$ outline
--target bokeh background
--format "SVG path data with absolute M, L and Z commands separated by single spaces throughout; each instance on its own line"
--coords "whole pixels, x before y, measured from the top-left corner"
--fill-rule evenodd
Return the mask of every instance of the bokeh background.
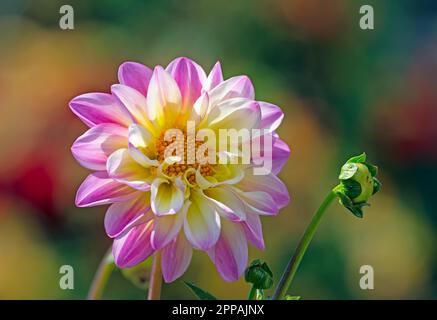
M 374 299 L 437 298 L 437 218 L 436 214 L 437 166 L 437 2 L 433 0 L 342 0 L 198 1 L 190 0 L 132 1 L 48 1 L 0 0 L 0 299 L 83 299 L 100 259 L 110 244 L 103 228 L 104 207 L 77 209 L 74 205 L 75 190 L 88 173 L 74 161 L 69 150 L 72 142 L 86 128 L 69 110 L 68 101 L 80 93 L 108 90 L 116 80 L 117 65 L 126 60 L 165 65 L 175 57 L 184 55 L 196 60 L 208 71 L 217 60 L 221 61 L 226 78 L 240 73 L 249 75 L 255 85 L 257 99 L 274 102 L 284 109 L 286 116 L 279 132 L 291 148 L 292 154 L 281 175 L 292 195 L 292 202 L 275 218 L 265 217 L 263 222 L 267 251 L 250 250 L 250 257 L 266 259 L 278 278 L 311 216 L 329 189 L 336 184 L 339 167 L 350 156 L 366 151 L 371 161 L 379 166 L 383 189 L 372 201 L 362 221 L 335 203 L 326 215 L 296 277 L 291 292 L 306 299 Z M 245 298 L 248 287 L 243 280 L 229 284 L 221 280 L 205 253 L 197 252 L 189 269 L 182 279 L 193 282 L 222 298 Z M 120 272 L 114 272 L 104 298 L 142 299 L 146 294 L 124 279 Z M 364 4 L 372 4 L 375 11 L 375 31 L 364 31 L 359 28 L 359 7 Z M 62 4 L 71 4 L 75 11 L 75 29 L 64 31 L 59 28 L 59 9 Z M 375 271 L 375 290 L 364 291 L 359 288 L 359 267 L 371 264 Z M 75 290 L 60 290 L 59 285 L 59 267 L 65 263 L 74 267 Z M 194 298 L 179 280 L 163 288 L 163 298 Z

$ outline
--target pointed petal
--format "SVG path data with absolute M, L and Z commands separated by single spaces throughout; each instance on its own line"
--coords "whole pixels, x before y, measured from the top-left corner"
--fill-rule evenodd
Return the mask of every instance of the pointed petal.
M 149 106 L 148 111 L 149 119 L 155 122 L 160 126 L 164 126 L 166 124 L 171 127 L 179 114 L 182 100 L 179 88 L 176 82 L 169 73 L 164 70 L 161 66 L 157 66 L 154 70 L 148 87 L 147 104 Z
M 283 119 L 284 115 L 282 111 L 278 106 L 265 102 L 259 102 L 259 103 L 261 110 L 261 119 L 260 128 L 263 129 L 268 129 L 270 133 L 271 132 L 272 132 L 278 128 L 281 123 Z
M 172 240 L 162 251 L 162 256 L 161 254 L 162 262 L 161 261 L 163 277 L 166 283 L 172 282 L 184 274 L 187 269 L 190 263 L 192 256 L 192 247 L 186 238 L 182 230 L 177 237 Z
M 94 172 L 86 178 L 78 189 L 75 201 L 77 207 L 87 207 L 100 205 L 129 200 L 137 194 L 137 191 L 124 184 L 122 184 L 108 177 L 107 172 Z
M 290 154 L 290 150 L 287 144 L 282 140 L 281 140 L 277 134 L 273 132 L 262 135 L 257 135 L 253 136 L 251 143 L 252 159 L 252 163 L 262 171 L 266 173 L 270 172 L 276 175 L 280 172 L 282 168 L 288 160 Z
M 150 240 L 151 233 L 153 225 L 153 220 L 133 227 L 127 232 L 118 237 L 114 240 L 112 249 L 115 263 L 119 268 L 126 268 L 134 266 L 148 258 L 154 251 L 151 245 Z
M 131 156 L 136 162 L 145 167 L 155 166 L 159 166 L 158 160 L 151 158 L 145 154 L 148 149 L 150 154 L 154 148 L 153 139 L 153 134 L 145 128 L 137 124 L 134 124 L 129 127 L 128 139 L 129 143 L 129 152 Z
M 152 232 L 151 240 L 152 246 L 156 251 L 164 247 L 171 241 L 174 239 L 181 229 L 184 220 L 186 216 L 186 212 L 191 202 L 186 201 L 183 207 L 180 211 L 175 214 L 162 216 L 155 219 L 154 228 Z
M 108 209 L 105 216 L 104 224 L 107 235 L 112 238 L 115 237 L 119 237 L 122 233 L 127 231 L 134 226 L 148 221 L 152 219 L 153 215 L 150 211 L 150 194 L 145 195 L 139 192 L 139 196 L 127 201 L 112 204 Z
M 255 214 L 266 215 L 276 215 L 279 209 L 275 201 L 271 195 L 266 192 L 260 191 L 243 192 L 237 188 L 233 188 L 238 195 L 240 199 L 244 202 L 246 210 L 250 212 Z
M 170 74 L 176 82 L 179 88 L 181 94 L 182 102 L 183 112 L 187 110 L 187 109 L 191 109 L 194 103 L 199 97 L 201 93 L 202 87 L 206 80 L 206 75 L 203 69 L 195 62 L 185 57 L 181 57 L 174 60 L 170 63 L 166 69 Z
M 289 204 L 290 198 L 287 188 L 281 180 L 273 174 L 271 173 L 267 175 L 253 175 L 253 168 L 247 168 L 245 171 L 245 175 L 243 180 L 242 180 L 235 186 L 241 190 L 246 192 L 253 191 L 262 191 L 268 193 L 272 197 L 276 204 L 279 210 Z
M 189 242 L 196 248 L 203 250 L 207 250 L 213 246 L 217 241 L 220 231 L 220 219 L 218 214 L 214 208 L 205 197 L 197 192 L 192 192 L 190 199 L 191 203 L 187 211 L 187 215 L 184 224 L 184 232 Z
M 246 219 L 242 224 L 247 240 L 251 242 L 254 246 L 261 250 L 265 250 L 265 245 L 263 237 L 261 221 L 260 222 L 260 217 L 256 214 L 250 213 L 246 213 Z
M 214 188 L 210 188 L 203 191 L 205 195 L 212 203 L 215 207 L 218 213 L 222 216 L 230 220 L 235 221 L 241 221 L 245 220 L 245 204 L 238 196 L 231 188 L 223 187 L 218 187 Z
M 273 136 L 272 157 L 272 172 L 273 174 L 277 174 L 280 172 L 287 161 L 290 155 L 290 149 L 288 145 L 282 140 L 280 139 L 278 135 L 274 134 Z
M 167 180 L 163 178 L 156 178 L 153 182 L 151 186 L 151 204 L 153 212 L 158 216 L 167 215 L 172 215 L 177 213 L 182 207 L 184 203 L 184 191 L 186 190 L 181 190 L 177 184 Z
M 207 92 L 205 92 L 197 99 L 193 106 L 193 109 L 190 116 L 190 120 L 195 121 L 196 125 L 197 124 L 206 116 L 207 111 L 209 107 L 209 97 Z
M 111 85 L 111 91 L 116 98 L 122 103 L 132 116 L 136 123 L 139 123 L 146 126 L 149 120 L 147 116 L 147 109 L 146 98 L 138 91 L 126 85 L 119 84 Z
M 129 153 L 127 149 L 119 149 L 110 156 L 107 161 L 107 171 L 109 176 L 115 180 L 128 185 L 133 188 L 143 191 L 147 191 L 150 190 L 150 186 L 149 182 L 151 178 L 150 170 L 141 166 L 137 162 L 133 160 Z
M 218 61 L 214 66 L 211 71 L 207 78 L 205 83 L 204 88 L 205 91 L 209 91 L 213 89 L 218 85 L 223 82 L 223 78 L 221 66 L 220 62 Z
M 70 101 L 69 105 L 73 113 L 77 115 L 84 123 L 90 127 L 103 123 L 114 123 L 127 127 L 132 121 L 132 119 L 127 111 L 117 100 L 115 97 L 110 94 L 104 93 L 88 93 L 76 97 Z
M 125 62 L 120 65 L 118 72 L 118 77 L 120 84 L 126 85 L 139 91 L 143 96 L 147 96 L 147 90 L 152 73 L 151 69 L 139 63 L 133 62 Z
M 208 251 L 210 257 L 223 279 L 227 281 L 237 281 L 243 274 L 247 264 L 248 252 L 247 242 L 243 228 L 240 224 L 224 220 L 222 223 L 222 228 L 220 237 L 215 246 Z
M 259 104 L 255 101 L 242 98 L 237 98 L 224 101 L 211 110 L 207 116 L 207 127 L 214 130 L 225 129 L 236 129 L 234 130 L 258 128 L 261 120 L 261 112 Z
M 217 104 L 231 98 L 245 98 L 251 100 L 255 100 L 255 93 L 254 88 L 250 80 L 247 76 L 238 76 L 230 78 L 224 81 L 219 84 L 209 92 L 210 98 L 210 103 L 213 107 Z
M 116 124 L 106 123 L 97 125 L 91 128 L 78 138 L 74 143 L 71 149 L 73 155 L 80 164 L 85 167 L 92 170 L 106 170 L 106 161 L 110 154 L 119 149 L 127 147 L 127 128 Z

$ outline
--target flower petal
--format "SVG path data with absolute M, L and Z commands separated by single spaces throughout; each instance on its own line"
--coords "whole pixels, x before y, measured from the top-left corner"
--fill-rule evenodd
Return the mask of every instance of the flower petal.
M 240 224 L 223 220 L 220 237 L 215 246 L 211 248 L 208 252 L 209 255 L 221 276 L 227 281 L 235 281 L 239 279 L 244 272 L 247 264 L 248 252 L 247 242 L 243 228 Z
M 215 207 L 218 213 L 224 217 L 230 220 L 235 221 L 241 221 L 245 220 L 245 205 L 244 203 L 231 188 L 223 187 L 218 187 L 214 188 L 210 188 L 203 191 L 205 195 L 212 203 Z
M 211 110 L 207 116 L 207 127 L 213 130 L 226 129 L 236 129 L 234 130 L 258 128 L 261 120 L 261 112 L 259 104 L 255 101 L 244 98 L 235 98 L 224 101 Z
M 147 91 L 150 79 L 152 75 L 152 70 L 142 64 L 135 62 L 125 62 L 120 65 L 118 72 L 118 77 L 120 84 L 126 85 L 130 87 L 135 89 L 145 96 L 147 96 Z
M 152 246 L 156 251 L 164 247 L 171 241 L 174 239 L 181 229 L 184 220 L 186 216 L 186 212 L 191 202 L 187 201 L 186 202 L 181 210 L 175 214 L 162 216 L 155 219 L 154 228 L 152 232 L 151 240 Z
M 269 193 L 261 191 L 244 192 L 236 188 L 232 189 L 238 194 L 239 198 L 243 201 L 245 205 L 246 211 L 256 214 L 265 215 L 276 215 L 279 210 L 275 201 Z
M 149 119 L 155 122 L 160 126 L 164 126 L 166 124 L 171 128 L 179 114 L 182 100 L 180 91 L 178 85 L 168 72 L 165 71 L 161 66 L 157 66 L 154 70 L 148 87 L 147 104 L 149 106 L 148 111 Z
M 146 191 L 150 190 L 150 185 L 149 183 L 152 178 L 151 177 L 150 169 L 145 168 L 132 159 L 127 149 L 119 149 L 110 155 L 107 161 L 107 171 L 109 176 L 115 180 L 128 185 L 134 188 L 142 191 Z
M 150 242 L 150 238 L 153 226 L 153 220 L 133 227 L 127 232 L 118 237 L 114 240 L 112 250 L 115 264 L 121 268 L 126 268 L 134 266 L 148 258 L 154 251 Z
M 277 134 L 273 132 L 262 135 L 255 135 L 252 139 L 251 143 L 252 159 L 252 163 L 257 167 L 260 172 L 278 174 L 288 159 L 290 154 L 290 150 L 287 144 L 282 140 L 281 140 Z
M 106 163 L 108 156 L 118 149 L 127 147 L 127 128 L 116 124 L 106 123 L 103 124 L 99 124 L 91 128 L 78 138 L 74 143 L 71 149 L 73 155 L 80 164 L 85 167 L 92 170 L 106 170 Z
M 154 148 L 153 141 L 153 134 L 143 127 L 137 124 L 134 124 L 129 127 L 128 139 L 129 143 L 129 152 L 133 159 L 141 165 L 145 167 L 155 166 L 159 166 L 159 162 L 155 159 L 151 159 L 146 153 L 147 149 L 151 154 Z
M 128 127 L 132 120 L 132 119 L 127 111 L 117 100 L 115 97 L 110 94 L 104 93 L 88 93 L 76 97 L 70 101 L 69 105 L 73 113 L 77 115 L 84 123 L 90 127 L 103 123 L 113 123 Z
M 156 178 L 153 182 L 151 186 L 151 206 L 153 211 L 157 216 L 168 215 L 172 215 L 177 213 L 182 207 L 184 203 L 184 190 L 180 189 L 179 185 L 168 180 L 163 178 Z
M 182 230 L 177 237 L 162 250 L 161 260 L 162 271 L 165 282 L 169 283 L 175 280 L 181 276 L 187 269 L 190 263 L 192 256 L 192 247 L 186 238 Z
M 107 235 L 112 238 L 120 236 L 120 234 L 129 230 L 136 225 L 147 222 L 153 218 L 153 215 L 150 211 L 150 194 L 145 195 L 139 192 L 139 196 L 127 201 L 112 204 L 108 209 L 105 216 L 104 224 Z
M 290 154 L 290 150 L 288 145 L 282 140 L 280 139 L 278 135 L 274 134 L 273 136 L 272 157 L 272 172 L 273 174 L 277 174 L 281 171 L 283 166 L 284 166 L 288 159 Z
M 193 109 L 190 115 L 189 119 L 193 121 L 197 124 L 204 118 L 207 112 L 209 105 L 209 97 L 207 92 L 204 92 L 196 101 L 193 106 Z
M 126 85 L 119 84 L 111 85 L 111 91 L 125 107 L 130 113 L 136 122 L 145 126 L 149 128 L 151 127 L 147 114 L 147 107 L 146 98 L 138 91 Z
M 194 103 L 199 97 L 201 93 L 203 85 L 206 80 L 206 75 L 203 69 L 195 62 L 185 57 L 181 57 L 174 60 L 170 63 L 166 69 L 170 74 L 176 82 L 179 88 L 181 95 L 182 99 L 182 103 L 183 113 L 192 107 Z
M 187 215 L 184 224 L 184 232 L 189 242 L 196 248 L 203 250 L 207 250 L 213 246 L 218 240 L 220 232 L 220 218 L 214 207 L 210 204 L 209 200 L 196 191 L 191 193 L 191 198 L 190 196 L 191 203 L 187 211 Z
M 210 98 L 210 102 L 213 107 L 217 104 L 231 98 L 246 98 L 251 100 L 255 100 L 255 93 L 254 88 L 250 80 L 247 76 L 236 76 L 222 82 L 215 87 L 209 92 Z
M 260 100 L 259 104 L 261 109 L 261 119 L 260 128 L 263 129 L 268 129 L 270 133 L 271 132 L 272 132 L 278 128 L 281 123 L 283 119 L 284 115 L 281 109 L 277 106 L 266 102 L 261 102 Z
M 204 85 L 204 90 L 208 92 L 209 91 L 213 89 L 218 85 L 223 82 L 223 78 L 221 66 L 220 62 L 218 60 L 214 66 L 208 76 Z
M 253 168 L 248 167 L 245 171 L 245 177 L 237 184 L 235 186 L 243 191 L 249 192 L 254 191 L 262 191 L 268 193 L 272 197 L 279 209 L 280 209 L 289 204 L 290 198 L 287 188 L 281 180 L 273 174 L 271 173 L 267 175 L 253 175 Z
M 87 207 L 100 205 L 129 200 L 137 194 L 137 191 L 124 184 L 122 184 L 108 177 L 107 172 L 94 172 L 86 178 L 78 189 L 75 201 L 77 207 Z
M 251 213 L 247 212 L 246 215 L 246 219 L 242 224 L 247 240 L 248 240 L 256 247 L 261 250 L 265 250 L 265 245 L 263 237 L 261 221 L 260 222 L 260 217 L 256 214 Z

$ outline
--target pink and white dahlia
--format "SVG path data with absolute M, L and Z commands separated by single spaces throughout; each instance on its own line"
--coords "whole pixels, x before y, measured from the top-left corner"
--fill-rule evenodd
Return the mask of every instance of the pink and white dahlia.
M 105 231 L 113 240 L 113 254 L 116 265 L 121 268 L 135 266 L 157 251 L 161 251 L 161 266 L 165 281 L 170 282 L 181 276 L 187 269 L 191 259 L 193 248 L 206 251 L 222 277 L 228 281 L 237 280 L 245 270 L 248 257 L 247 241 L 263 250 L 264 244 L 260 215 L 274 215 L 290 201 L 286 187 L 276 176 L 289 156 L 289 148 L 278 136 L 275 131 L 282 121 L 283 114 L 279 107 L 265 102 L 256 101 L 253 85 L 247 76 L 236 76 L 224 81 L 220 64 L 216 64 L 208 76 L 198 64 L 188 58 L 177 58 L 165 68 L 158 66 L 152 70 L 140 63 L 126 62 L 121 65 L 118 72 L 119 83 L 111 86 L 111 93 L 87 93 L 74 98 L 70 103 L 71 110 L 90 128 L 72 145 L 72 153 L 81 165 L 93 171 L 77 190 L 76 206 L 85 207 L 110 204 L 104 220 Z M 219 134 L 220 129 L 259 129 L 258 134 L 229 143 L 239 150 L 250 144 L 256 153 L 251 154 L 249 163 L 242 163 L 239 152 L 216 152 L 217 143 L 212 143 L 211 135 L 202 142 L 198 137 L 193 141 L 167 136 L 168 129 L 179 129 L 185 139 L 188 134 L 187 123 L 195 123 L 195 133 L 210 132 Z M 257 175 L 254 169 L 266 154 L 271 154 L 271 170 Z M 186 161 L 190 154 L 206 156 L 209 161 Z M 169 147 L 177 147 L 182 153 L 168 153 Z M 237 161 L 214 161 L 219 157 L 232 159 Z M 266 147 L 271 140 L 268 153 Z

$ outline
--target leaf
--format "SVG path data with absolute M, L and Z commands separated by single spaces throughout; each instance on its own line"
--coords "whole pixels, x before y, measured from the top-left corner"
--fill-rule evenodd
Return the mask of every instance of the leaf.
M 344 193 L 351 199 L 353 199 L 357 197 L 362 193 L 362 189 L 360 183 L 354 180 L 343 180 L 342 183 L 344 187 Z
M 184 283 L 193 293 L 198 299 L 203 300 L 217 300 L 217 298 L 213 296 L 213 295 L 202 289 L 198 287 L 192 283 L 184 281 Z
M 368 163 L 364 163 L 368 169 L 371 174 L 372 177 L 375 177 L 377 175 L 378 171 L 378 167 L 374 165 Z
M 376 178 L 373 178 L 373 194 L 377 193 L 380 189 L 382 185 L 380 181 Z
M 336 194 L 340 199 L 340 203 L 357 217 L 359 218 L 363 218 L 363 214 L 362 209 L 363 206 L 368 206 L 369 204 L 368 203 L 364 203 L 354 204 L 351 199 L 342 192 L 337 190 Z
M 366 160 L 366 154 L 364 151 L 363 153 L 357 156 L 355 156 L 349 159 L 346 163 L 364 163 Z

